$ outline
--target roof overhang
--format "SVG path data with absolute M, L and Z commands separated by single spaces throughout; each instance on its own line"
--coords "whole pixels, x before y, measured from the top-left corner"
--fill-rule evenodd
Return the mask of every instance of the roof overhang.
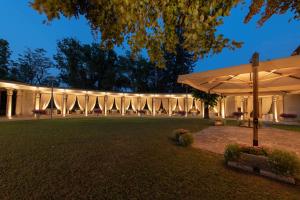
M 252 94 L 252 64 L 245 64 L 242 65 L 219 69 L 206 71 L 206 72 L 193 73 L 179 76 L 178 79 L 178 83 L 187 84 L 194 88 L 207 92 L 226 95 L 245 94 Z M 271 94 L 294 93 L 300 93 L 300 55 L 290 57 L 260 62 L 258 68 L 259 94 Z

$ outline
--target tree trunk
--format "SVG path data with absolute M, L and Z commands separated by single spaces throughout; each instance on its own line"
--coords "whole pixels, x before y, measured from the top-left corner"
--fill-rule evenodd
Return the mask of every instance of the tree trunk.
M 204 119 L 209 119 L 209 105 L 206 103 L 204 103 Z

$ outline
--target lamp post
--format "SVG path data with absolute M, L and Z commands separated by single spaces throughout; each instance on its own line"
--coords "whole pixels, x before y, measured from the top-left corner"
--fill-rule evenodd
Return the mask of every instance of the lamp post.
M 254 53 L 251 60 L 252 66 L 252 72 L 253 76 L 252 80 L 253 86 L 252 84 L 253 90 L 253 146 L 258 146 L 258 108 L 259 110 L 258 105 L 258 73 L 259 59 L 259 55 L 258 53 Z

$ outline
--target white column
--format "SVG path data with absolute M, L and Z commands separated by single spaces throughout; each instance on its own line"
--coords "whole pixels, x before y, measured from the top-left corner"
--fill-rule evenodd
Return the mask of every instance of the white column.
M 224 120 L 225 116 L 225 97 L 223 98 L 221 98 L 220 102 L 221 106 L 220 104 L 221 112 L 220 111 L 221 115 L 221 116 Z
M 154 117 L 156 114 L 156 99 L 154 98 L 152 98 L 152 113 Z
M 61 113 L 64 118 L 66 116 L 66 112 L 67 100 L 68 97 L 67 94 L 64 93 L 62 96 L 62 109 Z
M 277 105 L 277 96 L 273 96 L 272 98 L 273 104 L 273 122 L 278 122 L 278 118 Z
M 184 99 L 185 113 L 185 117 L 189 116 L 188 115 L 188 97 L 185 97 Z
M 243 114 L 244 110 L 244 97 L 241 97 L 241 111 Z M 243 120 L 244 119 L 244 115 L 241 115 L 241 119 Z
M 107 105 L 108 97 L 106 94 L 104 97 L 104 115 L 107 116 Z
M 123 117 L 125 114 L 125 96 L 122 96 L 121 99 L 121 113 Z
M 35 110 L 40 110 L 41 93 L 38 91 L 35 93 Z
M 168 107 L 169 113 L 168 111 L 170 117 L 171 115 L 172 117 L 172 106 L 171 102 L 172 104 L 172 99 L 170 98 L 168 98 L 168 105 L 169 109 Z
M 86 93 L 85 98 L 85 116 L 88 116 L 88 105 L 89 97 Z
M 16 115 L 22 115 L 22 101 L 23 91 L 21 90 L 17 90 L 16 106 Z
M 10 119 L 11 119 L 12 113 L 12 100 L 13 90 L 11 89 L 7 89 L 7 95 L 6 110 L 6 117 Z

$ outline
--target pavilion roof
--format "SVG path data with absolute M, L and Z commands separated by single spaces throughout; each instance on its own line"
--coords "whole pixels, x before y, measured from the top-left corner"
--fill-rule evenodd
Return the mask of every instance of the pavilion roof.
M 227 95 L 248 94 L 252 94 L 252 65 L 250 63 L 241 65 L 202 72 L 183 75 L 178 76 L 178 82 L 189 85 L 197 89 L 207 92 Z M 295 55 L 295 56 L 267 61 L 261 61 L 258 67 L 259 89 L 259 94 L 300 93 L 300 55 Z

